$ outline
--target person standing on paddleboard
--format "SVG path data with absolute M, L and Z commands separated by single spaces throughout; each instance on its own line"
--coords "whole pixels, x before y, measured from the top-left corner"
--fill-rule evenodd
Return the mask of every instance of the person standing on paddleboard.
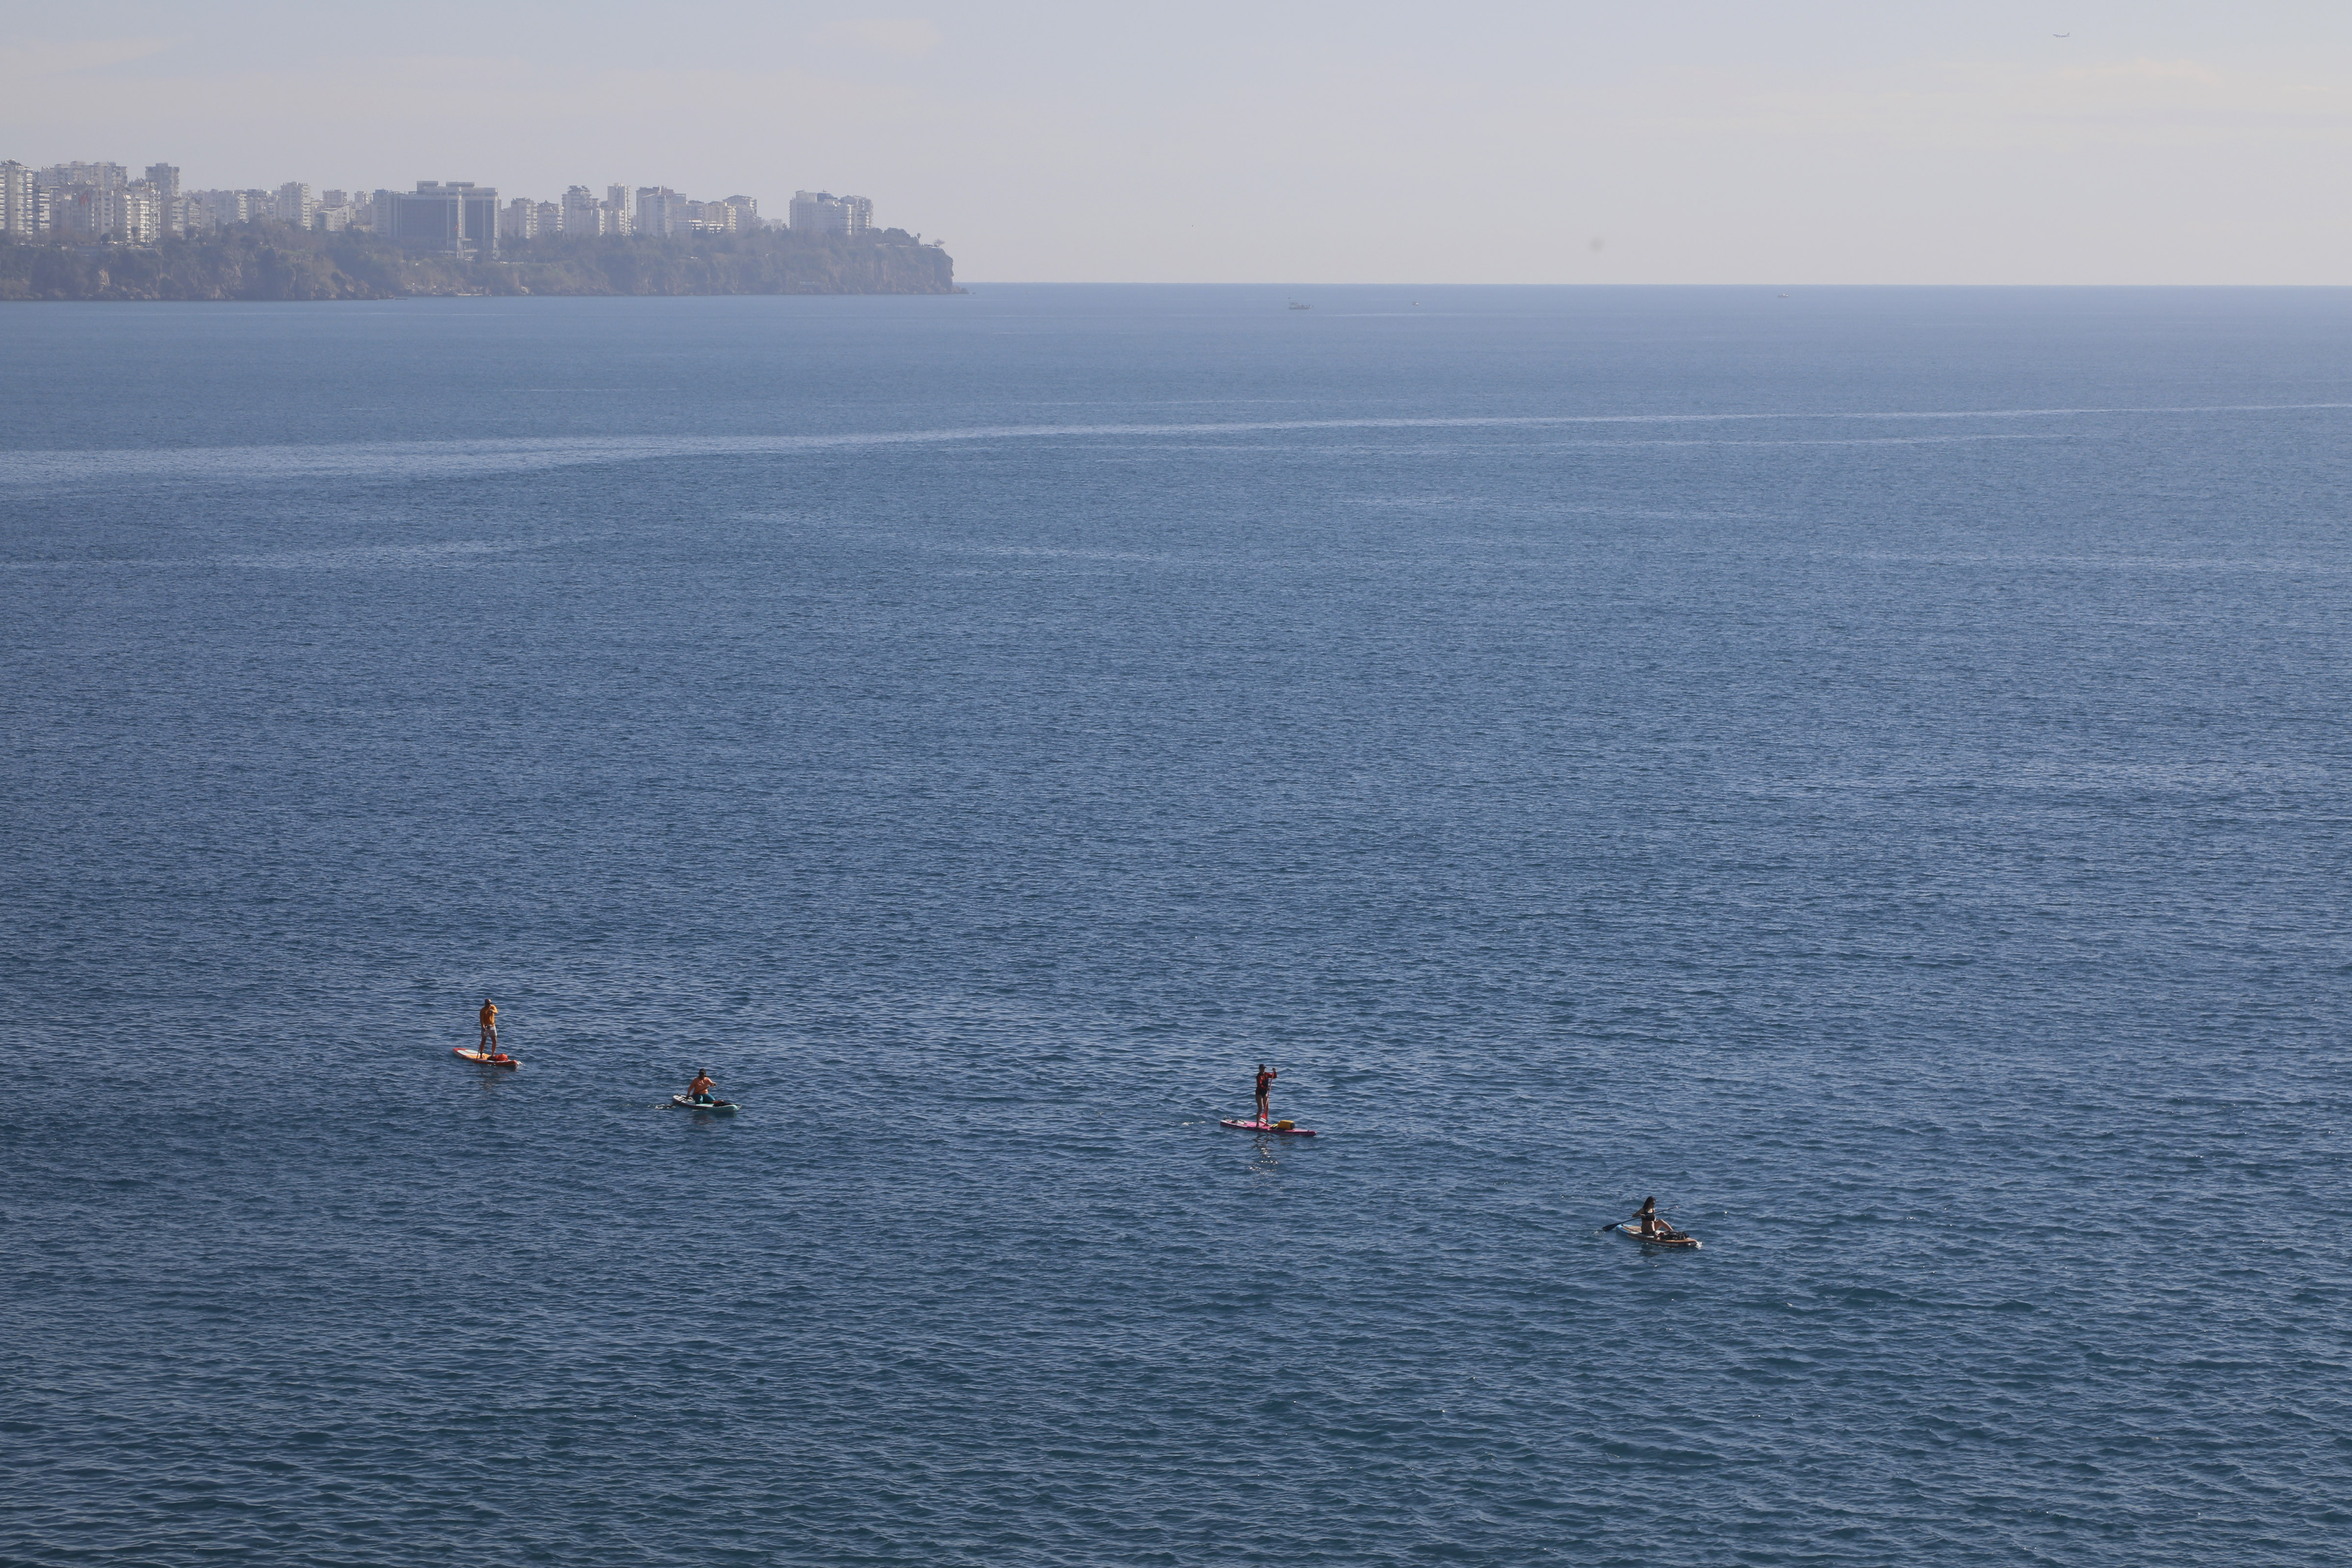
M 478 1049 L 487 1055 L 498 1054 L 497 1019 L 498 1008 L 487 996 L 478 1014 L 480 1035 Z
M 1255 1082 L 1256 1120 L 1263 1124 L 1271 1124 L 1270 1105 L 1270 1089 L 1273 1083 L 1278 1077 L 1278 1073 L 1268 1069 L 1265 1063 L 1261 1062 L 1258 1068 Z

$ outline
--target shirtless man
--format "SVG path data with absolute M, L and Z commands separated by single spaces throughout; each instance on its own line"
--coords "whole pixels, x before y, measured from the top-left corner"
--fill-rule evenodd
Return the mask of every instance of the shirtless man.
M 498 1008 L 487 996 L 478 1014 L 480 1035 L 478 1049 L 487 1055 L 498 1055 L 497 1019 Z
M 700 1070 L 688 1087 L 687 1092 L 689 1100 L 709 1100 L 715 1085 L 706 1069 Z
M 1278 1073 L 1271 1070 L 1262 1061 L 1257 1071 L 1255 1082 L 1256 1120 L 1262 1124 L 1270 1124 L 1272 1121 L 1270 1113 L 1270 1089 L 1273 1083 L 1278 1077 Z

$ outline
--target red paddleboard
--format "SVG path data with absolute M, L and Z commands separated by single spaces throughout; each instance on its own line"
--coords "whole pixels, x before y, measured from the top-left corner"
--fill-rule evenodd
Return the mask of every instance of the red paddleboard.
M 1235 1120 L 1221 1120 L 1220 1125 L 1226 1128 L 1290 1136 L 1317 1136 L 1316 1131 L 1297 1127 L 1285 1127 L 1274 1122 Z
M 453 1054 L 461 1058 L 493 1067 L 510 1070 L 520 1068 L 518 1060 L 503 1053 L 493 1055 L 465 1047 L 454 1047 Z

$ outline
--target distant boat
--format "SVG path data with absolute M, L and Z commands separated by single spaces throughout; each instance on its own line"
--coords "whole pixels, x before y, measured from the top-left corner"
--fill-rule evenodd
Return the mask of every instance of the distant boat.
M 1294 310 L 1305 310 L 1313 308 L 1308 304 L 1293 300 L 1288 302 L 1287 309 Z

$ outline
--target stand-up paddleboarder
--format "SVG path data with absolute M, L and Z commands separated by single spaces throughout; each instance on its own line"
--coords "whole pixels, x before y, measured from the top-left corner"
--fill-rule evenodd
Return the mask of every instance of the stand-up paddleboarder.
M 499 1048 L 497 1031 L 497 1008 L 493 1001 L 487 997 L 478 1014 L 480 1035 L 478 1049 L 486 1055 L 497 1055 Z
M 1257 1121 L 1263 1124 L 1270 1124 L 1272 1121 L 1270 1110 L 1270 1091 L 1272 1084 L 1278 1077 L 1278 1073 L 1270 1069 L 1261 1061 L 1256 1075 L 1255 1091 Z

